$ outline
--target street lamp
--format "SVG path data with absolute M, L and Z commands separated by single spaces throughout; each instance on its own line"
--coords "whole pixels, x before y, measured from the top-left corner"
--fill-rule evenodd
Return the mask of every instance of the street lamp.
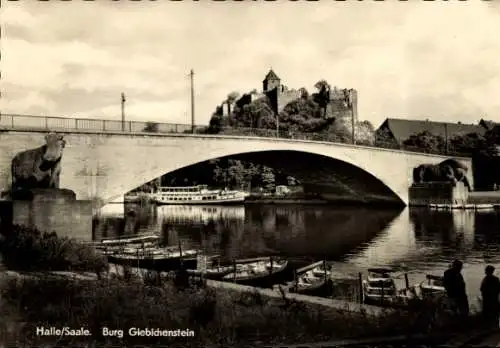
M 121 109 L 122 127 L 122 131 L 125 131 L 125 101 L 126 101 L 124 93 L 121 93 Z

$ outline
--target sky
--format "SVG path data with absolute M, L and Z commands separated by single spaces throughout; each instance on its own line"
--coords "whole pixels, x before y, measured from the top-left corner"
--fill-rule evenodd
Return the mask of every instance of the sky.
M 241 93 L 262 89 L 262 80 L 271 67 L 289 88 L 306 87 L 311 93 L 317 80 L 326 79 L 333 87 L 358 89 L 358 118 L 371 121 L 377 128 L 387 117 L 471 123 L 477 123 L 482 117 L 500 122 L 500 4 L 478 0 L 430 2 L 417 0 L 402 2 L 388 0 L 384 2 L 322 0 L 315 2 L 274 1 L 216 2 L 208 0 L 194 2 L 151 1 L 39 2 L 25 1 L 3 2 L 0 18 L 2 24 L 1 53 L 1 87 L 0 112 L 5 113 L 61 116 L 121 120 L 120 93 L 126 94 L 126 119 L 131 120 L 189 124 L 191 119 L 189 71 L 194 68 L 195 106 L 195 123 L 207 124 L 216 107 L 233 91 Z

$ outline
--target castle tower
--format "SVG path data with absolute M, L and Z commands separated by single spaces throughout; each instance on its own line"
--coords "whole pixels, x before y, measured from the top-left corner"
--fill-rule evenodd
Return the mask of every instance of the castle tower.
M 263 81 L 263 91 L 264 93 L 269 92 L 273 90 L 281 85 L 281 81 L 280 79 L 272 69 L 270 69 L 270 70 Z

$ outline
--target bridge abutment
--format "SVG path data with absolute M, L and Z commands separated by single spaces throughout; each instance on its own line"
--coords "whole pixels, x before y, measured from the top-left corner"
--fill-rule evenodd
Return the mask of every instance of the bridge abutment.
M 35 190 L 25 190 L 22 197 L 15 198 L 11 201 L 12 207 L 12 224 L 35 228 L 42 232 L 56 232 L 59 237 L 68 237 L 83 240 L 92 240 L 92 210 L 93 205 L 92 201 L 84 200 L 76 200 L 75 193 L 69 190 L 49 189 L 37 189 Z
M 468 203 L 469 195 L 469 190 L 465 187 L 463 182 L 451 183 L 453 182 L 431 182 L 427 183 L 412 184 L 409 190 L 409 206 L 428 206 L 432 204 L 457 205 L 464 205 Z

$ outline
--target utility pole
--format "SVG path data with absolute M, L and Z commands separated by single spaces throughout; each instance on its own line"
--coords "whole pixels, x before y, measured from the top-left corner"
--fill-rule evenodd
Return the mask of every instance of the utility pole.
M 353 106 L 352 99 L 352 92 L 353 91 L 349 90 L 347 96 L 347 104 L 351 114 L 352 132 L 352 144 L 355 144 L 355 123 Z
M 447 123 L 444 123 L 445 140 L 445 154 L 448 154 L 448 130 Z
M 355 126 L 354 113 L 352 109 L 352 106 L 350 106 L 351 110 L 352 127 L 352 144 L 355 144 Z
M 194 90 L 194 73 L 193 69 L 191 69 L 190 74 L 190 78 L 191 98 L 191 120 L 192 132 L 194 135 L 195 131 L 195 109 Z
M 279 115 L 277 112 L 276 117 L 276 138 L 279 138 Z
M 124 93 L 121 93 L 121 111 L 122 127 L 122 131 L 125 131 L 125 101 L 126 101 Z

